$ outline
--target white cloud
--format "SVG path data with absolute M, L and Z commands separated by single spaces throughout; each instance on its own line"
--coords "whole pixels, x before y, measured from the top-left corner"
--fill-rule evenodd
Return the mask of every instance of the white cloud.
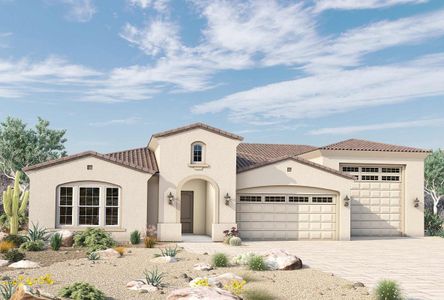
M 128 0 L 128 1 L 130 5 L 139 7 L 143 9 L 152 8 L 159 12 L 167 12 L 168 8 L 169 0 Z
M 418 120 L 408 121 L 394 122 L 373 124 L 358 126 L 335 127 L 315 129 L 308 132 L 309 135 L 321 135 L 330 134 L 339 135 L 337 134 L 344 135 L 351 134 L 360 132 L 371 131 L 386 130 L 390 129 L 409 128 L 427 127 L 444 126 L 444 118 L 439 118 L 437 119 L 432 119 Z
M 64 4 L 65 4 L 70 7 L 67 16 L 67 18 L 72 21 L 81 22 L 87 22 L 91 20 L 93 16 L 96 12 L 96 9 L 94 5 L 92 0 L 62 0 Z
M 129 118 L 119 119 L 114 119 L 105 121 L 97 122 L 93 122 L 89 123 L 90 126 L 97 127 L 104 127 L 116 125 L 132 125 L 140 123 L 143 120 L 139 117 L 127 117 Z
M 431 96 L 444 95 L 444 86 L 441 81 L 444 76 L 444 53 L 433 55 L 425 56 L 418 60 L 385 66 L 365 67 L 310 76 L 299 79 L 276 83 L 229 95 L 218 100 L 212 101 L 195 106 L 193 110 L 196 113 L 215 113 L 228 110 L 230 114 L 230 118 L 239 122 L 262 121 L 272 121 L 276 120 L 283 122 L 290 120 L 309 118 L 315 118 L 365 107 L 377 106 L 394 103 L 398 103 Z
M 330 9 L 341 10 L 348 10 L 369 9 L 373 9 L 387 7 L 404 4 L 416 4 L 425 3 L 429 0 L 315 0 L 315 10 L 317 11 L 332 10 Z

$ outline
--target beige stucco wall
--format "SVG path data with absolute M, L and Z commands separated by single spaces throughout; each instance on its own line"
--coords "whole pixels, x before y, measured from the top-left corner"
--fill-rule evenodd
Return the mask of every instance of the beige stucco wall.
M 275 192 L 277 187 L 286 190 L 291 190 L 294 186 L 301 190 L 322 192 L 326 190 L 330 190 L 339 195 L 337 203 L 337 237 L 341 240 L 350 240 L 350 208 L 343 205 L 343 200 L 346 195 L 350 195 L 350 190 L 353 180 L 330 173 L 301 163 L 290 159 L 262 167 L 239 173 L 237 177 L 237 188 L 238 192 L 254 191 L 271 192 Z M 292 167 L 292 173 L 287 173 L 287 167 Z
M 159 215 L 158 234 L 160 240 L 171 241 L 181 241 L 180 210 L 180 192 L 188 181 L 195 179 L 205 180 L 213 184 L 216 191 L 213 225 L 218 224 L 212 232 L 213 240 L 221 240 L 223 237 L 221 228 L 229 227 L 235 225 L 235 200 L 228 206 L 224 205 L 223 196 L 227 194 L 234 198 L 236 191 L 236 148 L 240 141 L 223 136 L 203 129 L 199 128 L 176 134 L 152 139 L 149 146 L 154 151 L 161 170 L 159 177 Z M 206 167 L 201 168 L 190 168 L 191 154 L 191 144 L 197 141 L 204 142 L 205 148 Z M 168 205 L 167 196 L 170 192 L 175 196 L 176 200 L 173 205 Z
M 403 230 L 404 235 L 415 237 L 424 237 L 424 160 L 427 154 L 421 153 L 396 153 L 384 152 L 364 151 L 360 152 L 356 151 L 336 151 L 322 150 L 317 153 L 322 156 L 324 165 L 339 170 L 339 164 L 369 164 L 392 165 L 400 165 L 404 167 L 404 201 L 403 205 L 404 209 L 403 220 L 404 226 Z M 417 197 L 420 202 L 419 208 L 415 208 L 413 202 Z
M 206 182 L 206 207 L 205 205 L 206 211 L 206 219 L 205 230 L 205 234 L 211 236 L 212 234 L 212 225 L 214 221 L 214 216 L 215 210 L 214 212 L 215 203 L 216 191 L 212 184 L 208 182 Z
M 30 222 L 38 223 L 42 226 L 53 230 L 56 226 L 56 197 L 57 199 L 56 191 L 58 186 L 66 183 L 82 181 L 85 182 L 100 182 L 109 183 L 121 187 L 120 210 L 120 225 L 117 227 L 106 227 L 106 229 L 111 231 L 116 239 L 121 240 L 128 240 L 130 232 L 134 230 L 143 230 L 146 225 L 147 217 L 147 192 L 148 180 L 152 175 L 147 173 L 141 172 L 131 169 L 90 156 L 45 168 L 26 172 L 30 179 L 30 191 L 29 214 Z M 63 226 L 72 230 L 82 230 L 89 226 L 81 227 Z M 87 165 L 93 165 L 93 170 L 87 170 Z

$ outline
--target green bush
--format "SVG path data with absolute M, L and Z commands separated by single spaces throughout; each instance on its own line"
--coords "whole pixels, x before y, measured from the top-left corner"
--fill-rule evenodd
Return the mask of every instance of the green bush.
M 140 243 L 141 239 L 141 233 L 137 230 L 136 230 L 132 232 L 130 236 L 130 240 L 131 244 L 136 245 Z
M 5 241 L 12 242 L 16 247 L 20 247 L 25 241 L 26 243 L 26 238 L 24 236 L 18 235 L 9 235 L 2 240 Z
M 267 269 L 266 266 L 266 265 L 262 256 L 254 255 L 256 256 L 252 256 L 248 262 L 249 269 L 255 271 L 263 271 Z
M 75 300 L 105 300 L 105 294 L 94 286 L 87 283 L 81 282 L 77 282 L 63 288 L 60 292 L 60 296 Z
M 24 243 L 20 246 L 20 249 L 28 251 L 42 251 L 45 249 L 45 245 L 44 241 L 40 240 L 35 240 L 37 241 L 28 241 Z
M 379 282 L 378 283 L 375 289 L 375 295 L 377 300 L 399 300 L 403 299 L 402 295 L 401 290 L 397 282 L 392 280 L 383 280 Z
M 110 234 L 99 228 L 88 228 L 84 231 L 79 233 L 74 236 L 74 246 L 79 247 L 87 247 L 89 252 L 92 252 L 100 250 L 105 250 L 114 247 L 116 243 L 112 238 Z
M 276 297 L 272 295 L 266 290 L 259 289 L 256 289 L 252 290 L 246 290 L 242 295 L 244 300 L 272 300 L 276 299 Z
M 215 253 L 212 258 L 212 262 L 215 267 L 227 267 L 228 265 L 228 257 L 223 253 Z
M 47 241 L 48 239 L 48 232 L 46 228 L 42 227 L 41 228 L 38 224 L 36 225 L 33 223 L 31 228 L 28 229 L 28 234 L 25 238 L 29 241 L 38 241 L 42 240 L 43 241 Z
M 439 235 L 443 230 L 443 225 L 444 221 L 440 216 L 433 213 L 429 211 L 425 211 L 424 218 L 424 224 L 425 230 L 427 235 L 434 236 Z
M 51 249 L 55 251 L 58 251 L 62 245 L 63 238 L 61 234 L 60 233 L 56 233 L 51 236 L 50 243 Z
M 5 260 L 7 260 L 12 263 L 15 262 L 17 262 L 23 260 L 25 257 L 25 253 L 17 249 L 12 249 L 8 251 L 3 255 Z

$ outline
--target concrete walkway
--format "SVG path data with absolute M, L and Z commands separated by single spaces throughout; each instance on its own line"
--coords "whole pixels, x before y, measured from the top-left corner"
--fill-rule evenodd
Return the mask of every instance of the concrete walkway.
M 362 282 L 371 289 L 380 279 L 388 278 L 396 280 L 400 283 L 408 299 L 444 299 L 444 238 L 427 237 L 420 239 L 403 238 L 393 239 L 379 239 L 375 240 L 363 239 L 348 241 L 268 241 L 246 242 L 240 247 L 233 247 L 218 243 L 180 243 L 186 250 L 197 253 L 209 253 L 222 252 L 232 255 L 251 251 L 259 253 L 267 249 L 279 248 L 285 249 L 301 258 L 306 265 L 326 272 L 330 272 L 345 279 Z

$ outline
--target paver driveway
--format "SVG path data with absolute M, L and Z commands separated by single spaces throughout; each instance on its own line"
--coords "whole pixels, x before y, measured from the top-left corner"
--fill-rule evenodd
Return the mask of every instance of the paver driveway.
M 207 253 L 222 252 L 233 255 L 248 251 L 261 252 L 268 249 L 278 248 L 285 249 L 301 258 L 306 265 L 327 272 L 331 272 L 350 281 L 359 281 L 364 283 L 371 289 L 379 279 L 386 278 L 397 280 L 401 285 L 408 299 L 444 299 L 444 238 L 427 237 L 420 239 L 405 238 L 391 239 L 361 239 L 350 241 L 268 241 L 246 242 L 240 247 L 233 247 L 218 243 L 180 243 L 186 250 L 198 253 Z

